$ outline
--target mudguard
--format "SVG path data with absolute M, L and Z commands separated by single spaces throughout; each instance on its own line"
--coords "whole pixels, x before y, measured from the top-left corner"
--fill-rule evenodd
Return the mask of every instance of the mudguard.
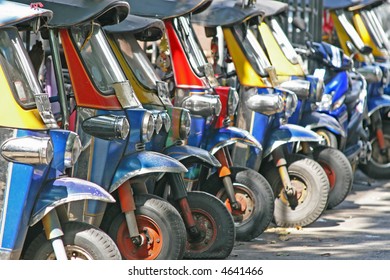
M 98 185 L 94 183 L 82 179 L 71 177 L 63 177 L 46 182 L 45 186 L 43 187 L 35 204 L 29 224 L 32 226 L 39 221 L 50 211 L 59 206 L 69 202 L 89 199 L 112 203 L 116 201 L 108 192 Z
M 118 166 L 110 187 L 109 192 L 111 193 L 117 189 L 121 185 L 126 181 L 137 176 L 152 173 L 164 173 L 168 172 L 173 173 L 184 173 L 188 171 L 186 167 L 181 163 L 177 160 L 164 154 L 150 151 L 142 151 L 140 152 L 136 152 L 122 158 L 122 159 Z
M 164 149 L 164 154 L 165 154 L 181 162 L 185 165 L 188 163 L 200 163 L 209 167 L 217 167 L 217 168 L 221 166 L 220 162 L 209 152 L 203 149 L 197 147 L 185 145 L 174 145 L 176 146 L 171 146 Z
M 277 129 L 272 132 L 268 141 L 263 157 L 267 156 L 274 150 L 278 147 L 287 143 L 298 142 L 321 142 L 322 138 L 314 132 L 308 129 L 301 126 L 290 124 L 285 124 L 287 125 L 282 125 Z
M 247 131 L 236 127 L 223 127 L 214 132 L 207 138 L 207 142 L 206 149 L 213 155 L 220 149 L 227 146 L 237 143 L 242 143 L 253 147 L 257 154 L 261 154 L 263 150 L 262 146 L 256 139 L 256 138 Z
M 315 112 L 311 112 L 308 114 L 304 114 L 300 123 L 301 126 L 308 128 L 312 130 L 314 129 L 325 128 L 333 133 L 342 137 L 346 137 L 347 136 L 345 131 L 339 122 L 334 117 L 324 113 Z
M 380 109 L 385 107 L 389 107 L 390 109 L 390 96 L 386 95 L 380 95 L 378 96 L 370 96 L 367 101 L 368 115 L 369 116 L 370 116 L 376 111 Z

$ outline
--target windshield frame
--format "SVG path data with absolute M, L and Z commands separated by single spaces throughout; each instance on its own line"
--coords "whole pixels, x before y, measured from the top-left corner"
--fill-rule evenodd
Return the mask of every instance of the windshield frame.
M 361 13 L 361 17 L 366 27 L 372 38 L 375 45 L 379 48 L 383 50 L 384 49 L 388 51 L 390 51 L 390 43 L 384 30 L 377 16 L 373 10 L 363 10 Z
M 336 14 L 338 19 L 340 23 L 343 27 L 345 31 L 348 35 L 351 38 L 352 42 L 358 50 L 361 50 L 365 45 L 363 41 L 355 28 L 349 20 L 348 20 L 346 15 L 344 11 L 336 11 Z
M 0 32 L 7 32 L 11 50 L 12 52 L 8 56 L 12 55 L 14 59 L 6 58 L 1 47 L 0 50 L 3 54 L 2 57 L 1 66 L 4 71 L 12 92 L 14 98 L 21 107 L 27 110 L 37 108 L 35 96 L 43 92 L 37 77 L 37 75 L 20 36 L 16 27 L 8 26 L 10 27 L 1 27 Z M 15 85 L 16 81 L 12 77 L 15 70 L 19 70 L 16 72 L 23 80 L 18 82 L 22 84 Z M 20 94 L 26 95 L 26 101 L 23 101 Z M 11 39 L 10 35 L 13 35 Z M 28 87 L 26 92 L 26 86 Z M 23 90 L 23 93 L 20 91 Z

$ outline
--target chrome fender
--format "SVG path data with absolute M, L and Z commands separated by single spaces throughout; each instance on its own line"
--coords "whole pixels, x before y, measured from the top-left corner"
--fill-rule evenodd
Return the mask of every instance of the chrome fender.
M 390 107 L 390 96 L 386 95 L 381 95 L 379 96 L 370 96 L 367 100 L 368 115 L 369 117 L 376 111 L 382 108 L 386 107 Z
M 208 143 L 206 149 L 213 155 L 219 150 L 224 147 L 237 143 L 241 143 L 250 146 L 254 147 L 257 153 L 259 154 L 263 151 L 263 147 L 257 140 L 254 136 L 247 131 L 236 127 L 223 127 L 225 128 L 220 128 L 217 132 L 213 133 L 210 137 L 207 138 Z
M 186 163 L 197 162 L 210 167 L 217 167 L 217 168 L 221 166 L 220 162 L 209 152 L 203 149 L 197 147 L 185 145 L 174 145 L 176 146 L 171 146 L 163 150 L 165 154 L 183 163 L 186 162 Z
M 137 176 L 152 173 L 180 173 L 188 171 L 186 167 L 181 163 L 177 160 L 167 155 L 160 153 L 149 151 L 142 151 L 135 153 L 131 154 L 123 158 L 122 159 L 118 166 L 111 185 L 108 191 L 111 193 L 117 189 L 121 185 L 126 181 Z
M 86 200 L 97 200 L 110 203 L 115 202 L 115 200 L 108 192 L 98 185 L 94 183 L 82 179 L 71 177 L 64 177 L 49 181 L 48 181 L 42 189 L 35 204 L 29 224 L 32 226 L 42 219 L 50 211 L 59 206 L 73 201 Z
M 325 128 L 333 133 L 342 137 L 346 137 L 346 133 L 345 131 L 341 125 L 337 120 L 337 119 L 327 114 L 322 113 L 318 112 L 312 112 L 308 114 L 305 114 L 300 122 L 300 125 L 303 126 L 312 130 L 314 129 Z
M 278 129 L 274 130 L 270 136 L 268 143 L 267 141 L 267 146 L 263 157 L 267 157 L 274 150 L 278 147 L 287 143 L 298 142 L 321 142 L 322 138 L 316 133 L 304 127 L 296 125 L 290 124 L 281 125 Z

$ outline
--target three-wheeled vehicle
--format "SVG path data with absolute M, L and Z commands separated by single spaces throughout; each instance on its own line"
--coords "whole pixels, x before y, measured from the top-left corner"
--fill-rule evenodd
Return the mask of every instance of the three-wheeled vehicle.
M 145 2 L 129 1 L 133 13 L 141 16 L 156 17 L 164 21 L 166 33 L 161 42 L 159 57 L 162 62 L 169 53 L 171 67 L 164 76 L 174 85 L 171 94 L 174 105 L 188 109 L 191 114 L 191 130 L 187 141 L 188 145 L 202 148 L 211 152 L 221 162 L 221 167 L 214 171 L 207 168 L 190 168 L 190 172 L 186 174 L 186 178 L 191 179 L 195 178 L 199 181 L 192 188 L 197 188 L 215 195 L 223 201 L 231 212 L 235 221 L 237 240 L 250 240 L 260 235 L 270 223 L 273 217 L 274 201 L 272 190 L 263 176 L 254 170 L 246 167 L 233 165 L 230 154 L 233 146 L 238 143 L 251 147 L 250 151 L 260 155 L 262 148 L 255 138 L 245 130 L 231 126 L 231 120 L 237 106 L 238 97 L 235 88 L 219 85 L 214 76 L 212 68 L 208 62 L 190 21 L 191 15 L 198 13 L 207 8 L 211 1 L 201 2 L 196 0 L 183 3 L 163 0 L 157 1 L 151 0 Z M 191 6 L 190 10 L 185 13 L 184 6 Z
M 343 125 L 333 116 L 324 112 L 317 112 L 318 105 L 321 100 L 324 89 L 323 83 L 324 76 L 316 76 L 317 72 L 313 75 L 309 74 L 303 65 L 302 61 L 284 32 L 280 24 L 283 20 L 287 20 L 288 4 L 275 1 L 266 0 L 256 4 L 266 12 L 262 21 L 258 26 L 253 25 L 253 31 L 271 64 L 275 67 L 276 75 L 280 81 L 290 81 L 293 83 L 302 80 L 310 84 L 309 94 L 297 95 L 298 99 L 297 107 L 292 115 L 288 120 L 288 123 L 297 124 L 310 129 L 323 137 L 325 141 L 332 136 L 336 139 L 333 147 L 329 145 L 317 146 L 313 151 L 313 158 L 320 163 L 326 172 L 330 183 L 330 192 L 328 200 L 328 208 L 333 208 L 342 202 L 349 193 L 352 188 L 353 180 L 353 171 L 351 163 L 355 158 L 349 155 L 346 148 L 347 132 Z
M 153 115 L 141 106 L 112 52 L 102 29 L 105 24 L 116 24 L 127 17 L 129 10 L 129 3 L 121 1 L 87 1 L 71 4 L 61 1 L 41 1 L 43 6 L 53 11 L 54 15 L 51 22 L 41 32 L 43 44 L 51 46 L 46 51 L 46 85 L 50 85 L 53 96 L 52 100 L 60 102 L 62 115 L 61 124 L 70 127 L 80 135 L 82 148 L 79 160 L 72 168 L 70 175 L 97 183 L 116 197 L 118 202 L 108 207 L 107 203 L 92 203 L 88 201 L 77 203 L 70 203 L 67 208 L 70 219 L 84 221 L 99 227 L 109 234 L 116 243 L 123 258 L 128 259 L 182 259 L 185 250 L 186 233 L 183 221 L 178 211 L 167 201 L 148 193 L 146 184 L 154 184 L 154 180 L 165 174 L 175 174 L 181 178 L 181 173 L 188 171 L 180 162 L 163 154 L 145 151 L 144 146 L 151 138 L 155 130 Z
M 369 119 L 368 127 L 369 137 L 372 148 L 372 154 L 370 160 L 358 167 L 367 175 L 374 178 L 380 178 L 384 179 L 390 177 L 390 148 L 390 124 L 389 120 L 390 104 L 390 96 L 384 93 L 390 89 L 389 85 L 390 67 L 389 63 L 377 63 L 374 59 L 373 50 L 378 54 L 380 50 L 377 48 L 372 49 L 371 46 L 367 46 L 352 23 L 353 19 L 357 24 L 360 19 L 358 13 L 353 14 L 351 10 L 358 10 L 356 1 L 339 1 L 338 6 L 334 2 L 325 0 L 324 7 L 328 12 L 333 20 L 334 30 L 337 36 L 337 41 L 339 45 L 347 55 L 354 58 L 355 66 L 358 72 L 364 75 L 367 81 L 367 107 Z M 364 27 L 360 24 L 357 26 L 361 29 Z M 360 4 L 364 6 L 364 0 Z M 361 34 L 365 37 L 364 32 Z
M 180 107 L 174 107 L 169 96 L 168 84 L 160 79 L 140 44 L 143 41 L 160 39 L 164 31 L 164 25 L 161 20 L 130 15 L 120 24 L 105 27 L 111 46 L 127 77 L 133 86 L 135 92 L 144 107 L 152 111 L 157 122 L 163 123 L 168 120 L 173 120 L 170 127 L 165 126 L 157 130 L 151 141 L 146 145 L 147 149 L 162 152 L 178 160 L 189 168 L 195 164 L 204 165 L 208 168 L 217 168 L 221 165 L 218 160 L 207 151 L 197 147 L 186 145 L 191 119 L 188 110 Z M 189 242 L 185 256 L 201 258 L 202 254 L 205 258 L 228 257 L 234 245 L 234 225 L 230 214 L 220 201 L 215 202 L 215 197 L 211 198 L 199 192 L 194 192 L 187 187 L 191 208 L 198 208 L 196 215 L 199 228 L 203 228 L 207 225 L 214 233 L 210 236 L 202 233 L 202 238 L 198 238 L 195 232 L 189 231 L 187 237 Z M 169 196 L 167 180 L 161 179 L 152 191 L 157 194 L 172 201 L 176 200 L 177 193 L 172 193 L 173 197 Z M 196 195 L 200 199 L 191 199 Z
M 234 67 L 233 74 L 238 76 L 237 84 L 240 100 L 236 117 L 235 125 L 243 129 L 249 130 L 252 134 L 264 147 L 264 152 L 255 159 L 261 163 L 259 172 L 265 176 L 274 190 L 275 200 L 274 220 L 278 226 L 306 226 L 316 221 L 327 207 L 329 191 L 329 181 L 323 168 L 314 160 L 306 156 L 297 154 L 298 148 L 302 147 L 304 153 L 310 153 L 312 147 L 309 143 L 320 144 L 322 139 L 314 132 L 298 125 L 287 124 L 287 120 L 295 110 L 297 101 L 297 94 L 307 94 L 309 87 L 298 82 L 290 81 L 283 83 L 279 83 L 277 76 L 254 33 L 250 27 L 253 23 L 257 27 L 261 18 L 255 14 L 251 17 L 243 16 L 245 10 L 252 11 L 264 11 L 261 6 L 251 2 L 241 4 L 234 1 L 223 1 L 215 0 L 208 9 L 201 13 L 193 16 L 192 20 L 206 27 L 209 35 L 222 37 L 227 48 L 226 52 L 229 56 L 224 56 L 223 60 L 232 62 Z M 246 153 L 241 147 L 237 146 L 232 158 L 238 162 L 250 162 Z M 228 67 L 222 65 L 221 70 L 226 71 Z M 229 77 L 231 73 L 224 72 L 225 77 Z M 256 156 L 250 153 L 249 157 Z
M 43 91 L 38 81 L 36 73 L 16 27 L 21 31 L 26 30 L 36 32 L 41 28 L 45 28 L 52 17 L 52 11 L 44 9 L 32 10 L 30 6 L 3 0 L 0 4 L 0 9 L 7 12 L 0 15 L 0 77 L 1 83 L 0 124 L 0 143 L 1 147 L 0 166 L 0 259 L 56 259 L 60 260 L 73 259 L 120 259 L 120 252 L 109 236 L 99 229 L 89 224 L 77 221 L 72 221 L 67 218 L 65 206 L 69 202 L 83 200 L 108 203 L 116 201 L 111 195 L 98 185 L 84 180 L 66 176 L 66 171 L 74 165 L 78 158 L 82 147 L 78 135 L 71 131 L 60 129 L 52 114 L 48 97 Z

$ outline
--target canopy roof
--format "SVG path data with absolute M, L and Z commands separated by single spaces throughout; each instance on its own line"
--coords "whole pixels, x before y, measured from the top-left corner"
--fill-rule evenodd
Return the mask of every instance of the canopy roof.
M 264 5 L 262 6 L 258 3 L 247 5 L 243 5 L 241 0 L 213 0 L 210 6 L 202 12 L 197 14 L 192 17 L 192 22 L 197 23 L 201 25 L 209 27 L 226 26 L 231 26 L 245 21 L 251 18 L 258 16 L 264 16 L 265 12 Z M 263 1 L 266 2 L 272 2 L 270 1 Z M 271 9 L 267 6 L 270 11 Z
M 371 9 L 381 5 L 387 2 L 384 0 L 363 0 L 362 3 L 359 4 L 355 6 L 349 8 L 349 10 L 353 11 L 358 10 L 367 9 Z
M 52 19 L 49 24 L 50 27 L 68 27 L 93 20 L 97 21 L 102 25 L 109 25 L 118 23 L 126 18 L 130 10 L 129 4 L 125 1 L 115 0 L 55 0 L 47 1 L 43 0 L 39 2 L 42 3 L 44 8 L 51 10 L 54 14 Z M 13 0 L 16 2 L 27 4 L 31 4 L 31 0 Z
M 345 9 L 350 7 L 355 6 L 361 3 L 363 1 L 361 0 L 325 0 L 323 1 L 324 9 L 334 10 L 337 9 Z

